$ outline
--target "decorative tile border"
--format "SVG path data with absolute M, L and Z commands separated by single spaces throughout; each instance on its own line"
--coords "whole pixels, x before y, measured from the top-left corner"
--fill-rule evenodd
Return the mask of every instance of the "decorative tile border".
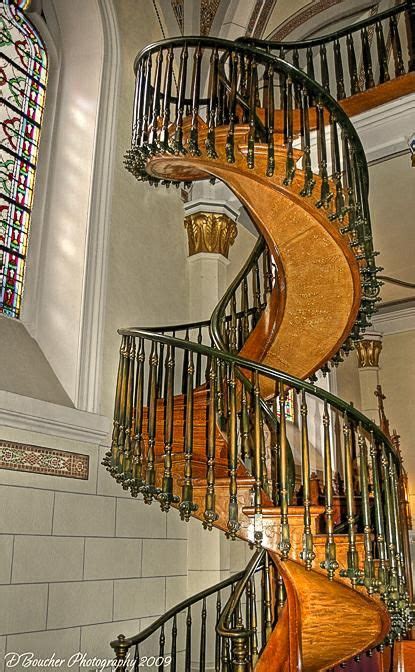
M 52 449 L 31 445 L 0 440 L 0 469 L 36 473 L 53 476 L 57 476 L 82 480 L 88 480 L 89 472 L 89 455 L 80 454 Z

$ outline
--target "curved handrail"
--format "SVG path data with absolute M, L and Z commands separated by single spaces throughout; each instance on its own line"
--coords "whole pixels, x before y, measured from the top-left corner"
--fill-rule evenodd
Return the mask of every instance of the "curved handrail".
M 184 600 L 173 607 L 142 631 L 135 636 L 124 639 L 124 645 L 128 648 L 141 643 L 155 632 L 169 620 L 180 612 L 200 601 L 240 581 L 245 575 L 246 569 L 243 569 L 224 580 Z M 119 640 L 113 640 L 109 645 L 115 650 L 119 645 Z
M 349 34 L 371 26 L 375 23 L 391 17 L 408 8 L 410 2 L 405 2 L 383 11 L 374 16 L 368 17 L 348 26 L 323 36 L 302 40 L 281 41 L 265 40 L 242 36 L 236 40 L 237 43 L 248 44 L 268 49 L 300 49 L 323 45 L 349 35 Z
M 374 436 L 378 443 L 387 446 L 396 461 L 397 467 L 400 468 L 400 459 L 386 434 L 372 421 L 350 404 L 329 392 L 312 384 L 283 372 L 245 358 L 225 352 L 220 352 L 214 348 L 173 337 L 133 328 L 118 329 L 118 335 L 138 337 L 200 354 L 210 358 L 215 357 L 225 362 L 269 378 L 288 387 L 292 387 L 299 391 L 304 391 L 327 404 L 354 421 L 358 425 Z
M 266 553 L 266 549 L 262 549 L 256 551 L 249 562 L 245 570 L 241 572 L 242 575 L 235 590 L 230 597 L 222 612 L 216 628 L 217 633 L 222 637 L 235 638 L 243 638 L 249 636 L 251 630 L 229 629 L 229 623 L 236 608 L 251 577 L 259 568 L 261 563 L 264 559 Z

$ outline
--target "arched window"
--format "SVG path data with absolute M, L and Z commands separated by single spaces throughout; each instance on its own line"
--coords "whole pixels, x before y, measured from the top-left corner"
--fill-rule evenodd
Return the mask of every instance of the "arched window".
M 0 120 L 0 313 L 15 318 L 19 318 L 23 289 L 24 275 L 37 159 L 46 88 L 48 60 L 45 45 L 34 27 L 24 14 L 24 10 L 29 6 L 31 0 L 3 0 L 0 4 L 0 93 L 1 97 Z

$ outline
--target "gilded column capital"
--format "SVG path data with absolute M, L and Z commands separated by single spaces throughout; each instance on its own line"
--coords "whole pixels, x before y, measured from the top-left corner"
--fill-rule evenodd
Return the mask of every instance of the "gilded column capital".
M 358 364 L 359 368 L 377 368 L 379 365 L 379 359 L 382 348 L 381 334 L 368 334 L 360 341 L 356 342 L 355 346 L 356 348 L 358 359 Z
M 202 252 L 222 254 L 226 258 L 228 258 L 229 249 L 236 239 L 237 233 L 237 226 L 235 221 L 223 213 L 203 212 L 197 212 L 186 216 L 184 220 L 184 225 L 187 231 L 189 250 L 189 257 Z

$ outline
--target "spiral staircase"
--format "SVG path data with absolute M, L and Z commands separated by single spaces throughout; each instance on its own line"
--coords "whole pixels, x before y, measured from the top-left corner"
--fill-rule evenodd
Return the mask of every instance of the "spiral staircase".
M 137 56 L 132 145 L 126 156 L 126 169 L 155 188 L 216 178 L 224 182 L 244 205 L 259 231 L 257 245 L 207 322 L 152 328 L 120 329 L 121 345 L 116 389 L 112 446 L 103 462 L 123 488 L 166 511 L 177 507 L 184 522 L 195 516 L 208 531 L 214 527 L 257 548 L 245 571 L 178 605 L 139 635 L 111 642 L 122 670 L 132 652 L 134 665 L 140 666 L 140 651 L 149 637 L 157 633 L 159 668 L 185 670 L 309 672 L 351 665 L 350 669 L 396 669 L 396 651 L 414 623 L 406 527 L 400 500 L 401 463 L 389 436 L 355 408 L 314 385 L 315 374 L 341 362 L 370 323 L 379 291 L 368 204 L 368 170 L 362 146 L 346 111 L 359 100 L 368 107 L 414 89 L 413 3 L 406 3 L 321 40 L 285 44 L 193 37 L 168 40 L 147 47 Z M 321 434 L 324 491 L 315 499 L 311 485 L 310 406 L 313 410 L 313 435 Z M 287 427 L 287 397 L 300 409 L 297 434 Z M 198 662 L 195 668 L 194 623 L 198 622 Z M 215 599 L 214 616 L 208 614 L 208 603 Z M 411 54 L 407 67 L 402 56 L 404 48 Z

